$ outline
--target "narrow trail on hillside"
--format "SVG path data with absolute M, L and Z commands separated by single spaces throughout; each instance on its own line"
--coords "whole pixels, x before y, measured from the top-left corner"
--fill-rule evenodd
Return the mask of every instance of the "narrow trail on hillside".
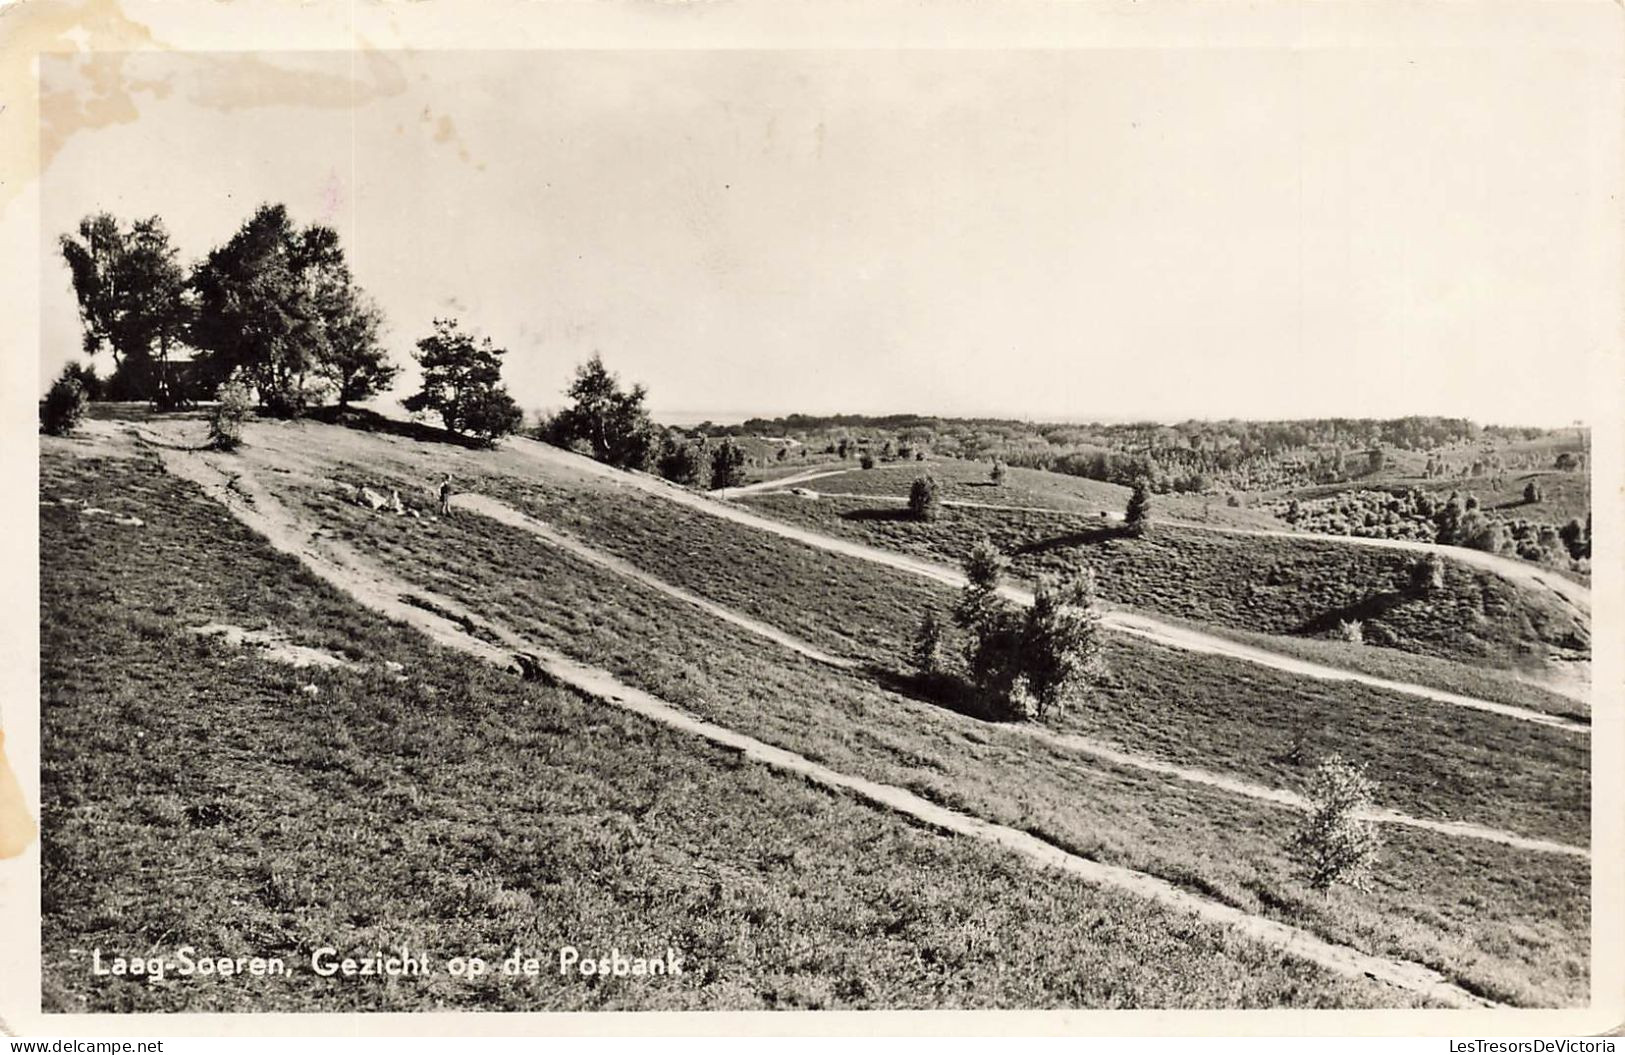
M 1356 683 L 1449 705 L 1489 712 L 1522 721 L 1550 726 L 1589 736 L 1589 723 L 1425 686 L 1332 667 L 1214 636 L 1138 614 L 1108 609 L 1102 624 L 1113 631 L 1131 634 L 1182 650 L 1223 656 L 1319 680 Z M 630 488 L 653 494 L 691 509 L 852 558 L 883 565 L 956 588 L 966 585 L 963 574 L 953 567 L 798 527 L 645 475 L 624 472 L 536 441 L 510 439 L 511 448 L 539 461 L 590 471 Z M 1032 604 L 1033 592 L 1008 584 L 999 590 L 1004 597 L 1024 605 Z
M 525 532 L 586 561 L 696 607 L 724 621 L 786 649 L 832 667 L 853 671 L 862 665 L 854 660 L 832 656 L 769 624 L 706 599 L 656 577 L 622 559 L 594 549 L 583 542 L 492 497 L 466 493 L 457 497 L 457 505 Z M 1121 766 L 1152 773 L 1301 812 L 1311 811 L 1312 803 L 1296 793 L 1120 750 L 1104 742 L 1076 734 L 1061 734 L 1037 725 L 1015 724 L 1003 727 L 1013 732 Z M 1488 841 L 1521 849 L 1589 858 L 1589 850 L 1470 823 L 1417 818 L 1396 810 L 1372 810 L 1363 815 L 1376 822 L 1431 831 L 1450 836 Z
M 719 497 L 726 499 L 744 495 L 791 488 L 806 482 L 842 474 L 851 470 L 843 469 L 821 469 L 813 468 L 786 477 L 735 487 L 717 489 L 711 492 Z
M 937 829 L 1000 845 L 1032 861 L 1065 871 L 1095 885 L 1127 891 L 1272 946 L 1349 978 L 1368 977 L 1450 1006 L 1468 1008 L 1500 1006 L 1451 982 L 1422 964 L 1374 956 L 1321 938 L 1310 932 L 1191 893 L 1159 877 L 1075 855 L 1025 832 L 940 806 L 904 789 L 839 772 L 805 757 L 698 718 L 598 670 L 531 643 L 505 627 L 480 619 L 457 603 L 382 570 L 340 542 L 317 535 L 237 463 L 221 468 L 215 455 L 159 449 L 166 470 L 197 485 L 276 549 L 296 557 L 313 573 L 372 610 L 422 630 L 431 639 L 509 670 L 536 667 L 538 674 L 653 721 L 741 752 L 746 758 L 883 807 Z
M 455 505 L 526 532 L 585 561 L 642 584 L 817 662 L 841 669 L 854 669 L 861 665 L 855 660 L 834 656 L 775 627 L 715 603 L 646 572 L 627 561 L 593 548 L 573 537 L 489 496 L 467 493 L 456 496 Z
M 1279 530 L 1215 524 L 1163 517 L 1157 522 L 1178 528 L 1237 536 L 1270 539 L 1290 539 L 1428 554 L 1486 570 L 1532 590 L 1550 592 L 1589 618 L 1591 610 L 1591 590 L 1585 585 L 1529 563 L 1475 549 L 1404 539 L 1391 539 L 1309 532 L 1290 529 Z M 944 498 L 945 506 L 998 511 L 1075 516 L 1089 516 L 1085 511 L 1051 507 L 988 503 Z M 817 497 L 907 504 L 907 496 L 812 490 Z M 736 489 L 725 496 L 731 498 L 743 493 L 767 494 L 788 488 L 785 482 L 766 481 L 746 489 Z M 827 477 L 852 470 L 837 470 L 803 478 L 809 480 Z M 1121 522 L 1121 514 L 1112 512 L 1102 520 Z

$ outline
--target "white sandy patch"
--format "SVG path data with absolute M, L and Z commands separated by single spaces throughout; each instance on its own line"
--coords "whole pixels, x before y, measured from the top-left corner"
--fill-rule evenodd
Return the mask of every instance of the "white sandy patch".
M 285 634 L 275 629 L 251 630 L 232 624 L 211 623 L 189 628 L 195 634 L 220 638 L 232 646 L 254 648 L 263 658 L 301 668 L 313 666 L 326 667 L 354 667 L 353 663 L 331 652 L 291 642 Z

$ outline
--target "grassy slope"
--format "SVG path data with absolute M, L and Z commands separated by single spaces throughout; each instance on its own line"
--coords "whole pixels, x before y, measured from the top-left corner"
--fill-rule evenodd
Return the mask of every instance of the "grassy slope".
M 812 551 L 763 532 L 742 530 L 681 507 L 666 506 L 653 516 L 634 498 L 586 477 L 569 482 L 493 474 L 481 478 L 478 487 L 529 505 L 538 514 L 679 584 L 720 597 L 779 626 L 858 658 L 895 657 L 895 640 L 881 645 L 874 639 L 875 627 L 912 627 L 925 606 L 939 603 L 943 592 L 911 575 Z M 1519 681 L 1504 671 L 1391 649 L 1351 646 L 1337 641 L 1258 634 L 1247 630 L 1217 628 L 1238 639 L 1379 676 L 1405 680 L 1551 713 L 1581 716 L 1590 713 L 1584 705 Z M 1185 654 L 1180 663 L 1200 666 L 1212 664 L 1251 670 L 1251 665 Z M 1116 644 L 1129 649 L 1133 644 L 1117 639 Z
M 1115 670 L 1095 704 L 1073 719 L 1077 730 L 1176 760 L 1221 767 L 1272 784 L 1298 788 L 1305 774 L 1278 759 L 1300 725 L 1312 751 L 1366 757 L 1373 743 L 1388 744 L 1371 762 L 1390 805 L 1421 815 L 1464 817 L 1532 833 L 1563 832 L 1563 837 L 1583 844 L 1589 833 L 1586 741 L 1570 733 L 1358 686 L 1316 681 L 1227 658 L 1172 651 L 1138 639 L 1111 635 L 1108 654 Z M 599 488 L 492 479 L 486 485 L 539 516 L 666 579 L 899 678 L 914 626 L 928 607 L 943 611 L 953 602 L 954 591 L 898 571 L 844 558 L 645 497 Z M 367 524 L 337 503 L 322 503 L 322 517 Z M 542 546 L 533 574 L 556 558 Z M 1464 735 L 1481 749 L 1468 757 L 1458 747 Z M 476 525 L 436 525 L 425 537 L 441 530 L 476 530 Z M 1499 761 L 1512 754 L 1525 763 L 1511 771 Z M 402 541 L 385 524 L 382 537 Z M 1542 700 L 1562 710 L 1560 696 Z M 595 570 L 581 572 L 613 583 Z
M 1340 892 L 1328 902 L 1309 894 L 1292 877 L 1279 846 L 1292 821 L 1281 811 L 1138 773 L 1078 760 L 1064 751 L 881 688 L 875 677 L 838 674 L 792 656 L 682 605 L 573 560 L 522 534 L 470 515 L 430 523 L 371 516 L 332 493 L 299 493 L 313 514 L 391 566 L 578 658 L 601 665 L 698 713 L 827 762 L 1032 831 L 1099 858 L 1145 868 L 1255 911 L 1268 912 L 1377 951 L 1418 958 L 1497 995 L 1532 1001 L 1572 1000 L 1583 985 L 1587 871 L 1583 863 L 1394 831 L 1384 878 L 1372 899 Z M 867 565 L 818 563 L 829 555 L 797 547 L 811 567 L 781 561 L 782 540 L 722 523 L 735 542 L 698 532 L 678 542 L 658 532 L 685 514 L 657 500 L 598 487 L 509 482 L 512 495 L 540 514 L 621 544 L 616 548 L 646 566 L 655 553 L 692 572 L 690 586 L 730 604 L 747 592 L 753 567 L 777 580 L 760 596 L 780 596 L 803 608 L 813 596 L 825 622 L 845 622 L 856 638 L 883 642 L 897 598 L 866 580 Z M 1548 739 L 1521 727 L 1509 731 L 1519 752 L 1541 760 L 1508 780 L 1484 757 L 1467 758 L 1467 772 L 1453 770 L 1457 715 L 1448 715 L 1437 739 L 1420 738 L 1390 700 L 1373 708 L 1389 725 L 1355 725 L 1356 735 L 1380 735 L 1428 746 L 1393 772 L 1410 783 L 1407 805 L 1436 809 L 1439 800 L 1521 826 L 1584 837 L 1583 753 Z M 1256 748 L 1260 739 L 1244 693 L 1228 693 L 1236 714 L 1213 741 L 1237 757 Z M 1186 697 L 1161 691 L 1157 705 L 1189 737 L 1212 721 L 1179 724 L 1188 703 L 1207 690 L 1197 683 Z M 1127 712 L 1147 714 L 1136 685 L 1118 697 Z M 1361 708 L 1325 694 L 1336 716 Z M 707 588 L 711 576 L 732 577 L 729 589 Z M 1570 762 L 1581 767 L 1580 791 L 1573 795 Z M 1474 788 L 1473 771 L 1487 775 L 1482 797 Z M 1532 945 L 1508 945 L 1508 933 L 1525 935 Z M 1327 724 L 1339 739 L 1348 735 L 1340 722 Z M 630 530 L 640 519 L 655 535 Z
M 1123 513 L 1131 490 L 1120 485 L 1041 470 L 1007 467 L 1003 481 L 995 486 L 990 479 L 991 463 L 956 459 L 934 459 L 921 463 L 883 463 L 870 470 L 862 470 L 854 460 L 844 464 L 853 471 L 808 484 L 815 490 L 905 497 L 914 478 L 928 472 L 941 484 L 944 499 L 995 505 L 1027 506 L 1086 514 L 1097 518 L 1101 512 Z M 1171 517 L 1224 525 L 1264 529 L 1282 529 L 1281 521 L 1262 511 L 1227 506 L 1224 501 L 1185 495 L 1156 496 L 1156 503 Z
M 1168 622 L 1183 623 L 1207 633 L 1315 662 L 1393 680 L 1427 686 L 1556 715 L 1589 720 L 1591 711 L 1589 704 L 1549 690 L 1521 679 L 1516 672 L 1452 661 L 1429 656 L 1332 639 L 1289 637 L 1199 623 L 1162 615 Z
M 1138 901 L 1025 867 L 998 850 L 925 832 L 599 704 L 503 675 L 353 606 L 239 526 L 206 498 L 145 462 L 66 462 L 45 456 L 41 491 L 140 515 L 144 528 L 116 527 L 55 505 L 42 506 L 43 937 L 47 1003 L 54 1010 L 345 1010 L 992 1006 L 1367 1005 L 1406 1002 L 1396 993 L 1343 980 Z M 444 958 L 465 951 L 500 960 L 516 943 L 549 957 L 560 944 L 682 947 L 690 972 L 667 982 L 515 980 L 324 981 L 304 972 L 279 979 L 173 980 L 164 986 L 89 976 L 90 948 L 139 952 L 189 943 L 222 955 L 283 955 L 297 971 L 315 946 L 358 952 L 403 941 Z M 300 641 L 370 662 L 366 670 L 294 671 L 183 630 L 216 619 L 286 628 Z M 405 664 L 404 683 L 376 665 L 387 658 Z
M 1529 664 L 1559 649 L 1587 642 L 1587 634 L 1561 602 L 1529 594 L 1491 574 L 1447 562 L 1445 588 L 1421 598 L 1405 590 L 1411 554 L 1299 539 L 1235 536 L 1157 525 L 1147 539 L 1127 539 L 1085 517 L 1059 514 L 947 508 L 935 522 L 920 523 L 891 507 L 865 507 L 861 500 L 808 500 L 782 495 L 751 495 L 742 500 L 759 511 L 833 535 L 958 564 L 978 538 L 986 537 L 1012 558 L 1012 574 L 1029 579 L 1087 562 L 1098 572 L 1103 597 L 1115 603 L 1227 627 L 1285 635 L 1327 636 L 1340 620 L 1363 620 L 1371 642 L 1384 627 L 1393 637 L 1392 647 L 1413 653 L 1493 665 Z

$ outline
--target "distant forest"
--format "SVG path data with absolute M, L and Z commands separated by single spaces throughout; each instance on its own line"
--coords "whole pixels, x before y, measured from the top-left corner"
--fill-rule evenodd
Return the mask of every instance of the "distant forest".
M 1416 416 L 1393 419 L 1327 418 L 1285 421 L 1192 420 L 1170 425 L 1152 422 L 1117 424 L 1040 423 L 988 418 L 953 418 L 908 414 L 878 416 L 794 414 L 775 418 L 752 418 L 738 425 L 721 426 L 706 422 L 689 431 L 697 435 L 792 439 L 830 453 L 876 449 L 884 457 L 895 451 L 928 451 L 937 456 L 996 461 L 1128 485 L 1145 480 L 1154 490 L 1198 493 L 1221 489 L 1252 491 L 1345 481 L 1380 471 L 1391 451 L 1437 452 L 1481 445 L 1486 449 L 1481 457 L 1467 455 L 1450 475 L 1481 475 L 1511 467 L 1508 462 L 1550 464 L 1550 452 L 1511 455 L 1508 448 L 1541 442 L 1578 458 L 1586 446 L 1585 429 L 1483 426 L 1463 418 Z M 1429 460 L 1429 475 L 1447 475 L 1443 456 Z

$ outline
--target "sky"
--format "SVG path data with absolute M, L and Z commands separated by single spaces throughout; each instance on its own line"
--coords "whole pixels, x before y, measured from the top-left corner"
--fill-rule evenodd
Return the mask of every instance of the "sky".
M 385 309 L 387 347 L 403 364 L 437 317 L 451 316 L 505 349 L 509 389 L 527 411 L 558 407 L 575 365 L 596 351 L 622 378 L 646 383 L 656 416 L 903 412 L 1071 420 L 1445 415 L 1516 424 L 1563 424 L 1586 416 L 1588 358 L 1614 340 L 1612 270 L 1597 248 L 1602 138 L 1598 65 L 1584 55 L 1551 49 L 1123 49 L 1022 51 L 628 51 L 106 54 L 42 58 L 42 377 L 79 353 L 79 319 L 55 239 L 91 212 L 162 217 L 187 260 L 226 240 L 260 202 L 285 202 L 296 221 L 336 227 L 358 281 Z

